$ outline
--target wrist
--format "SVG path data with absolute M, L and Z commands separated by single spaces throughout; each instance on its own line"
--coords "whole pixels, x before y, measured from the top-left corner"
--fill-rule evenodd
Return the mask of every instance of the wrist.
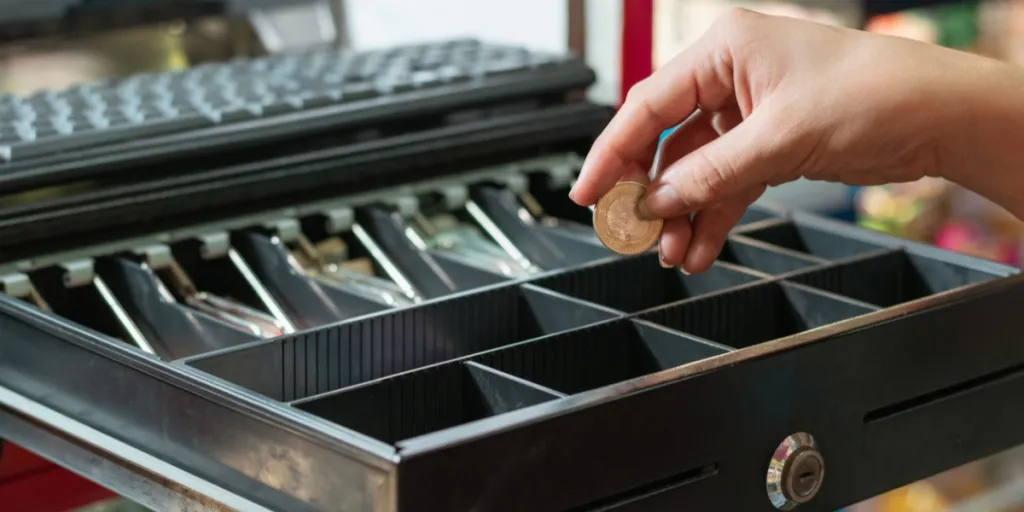
M 941 177 L 965 187 L 993 201 L 1024 220 L 1024 68 L 991 59 L 962 55 L 962 65 L 948 72 L 955 72 L 961 77 L 951 92 L 950 117 L 940 125 L 942 143 L 947 149 L 946 159 L 940 171 Z

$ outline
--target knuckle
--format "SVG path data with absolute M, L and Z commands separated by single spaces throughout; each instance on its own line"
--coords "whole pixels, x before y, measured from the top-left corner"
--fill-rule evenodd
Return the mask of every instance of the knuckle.
M 652 102 L 652 96 L 649 92 L 651 86 L 648 78 L 637 83 L 631 87 L 626 96 L 626 102 L 632 110 L 636 112 L 643 117 L 646 122 L 661 126 L 669 127 L 677 123 L 663 115 L 660 108 Z
M 700 171 L 694 174 L 695 184 L 704 200 L 714 200 L 722 197 L 727 193 L 729 181 L 735 174 L 735 168 L 728 160 L 715 158 L 703 150 L 696 153 L 700 161 Z

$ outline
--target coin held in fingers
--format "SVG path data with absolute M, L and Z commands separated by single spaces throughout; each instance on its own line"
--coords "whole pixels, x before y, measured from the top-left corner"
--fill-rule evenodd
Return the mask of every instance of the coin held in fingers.
M 593 222 L 599 240 L 609 249 L 617 253 L 627 255 L 639 254 L 651 248 L 661 235 L 663 224 L 661 219 L 646 220 L 641 218 L 637 209 L 646 192 L 646 186 L 633 182 L 620 182 L 598 201 L 595 208 Z

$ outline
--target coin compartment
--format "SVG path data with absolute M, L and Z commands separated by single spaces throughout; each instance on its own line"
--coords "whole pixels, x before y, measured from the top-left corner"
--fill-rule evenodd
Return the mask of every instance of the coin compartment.
M 492 288 L 399 310 L 372 315 L 298 334 L 187 360 L 187 364 L 277 400 L 289 401 L 354 385 L 390 375 L 618 317 L 619 313 L 533 286 L 512 284 Z
M 557 399 L 561 395 L 472 362 L 455 362 L 428 367 L 294 402 L 293 407 L 390 444 Z
M 876 251 L 885 247 L 854 238 L 847 237 L 792 221 L 788 221 L 742 231 L 742 236 L 781 248 L 827 260 L 840 260 Z
M 579 239 L 578 230 L 544 225 L 543 220 L 536 219 L 521 202 L 513 190 L 493 184 L 482 184 L 471 187 L 470 193 L 473 204 L 483 211 L 503 234 L 528 260 L 542 269 L 549 270 L 567 268 L 610 256 L 614 253 L 603 247 L 593 236 L 586 242 Z
M 135 261 L 120 257 L 107 257 L 96 260 L 96 273 L 104 282 L 155 355 L 163 359 L 178 359 L 240 345 L 260 339 L 257 333 L 243 330 L 203 312 L 187 307 L 176 300 L 151 269 Z
M 389 305 L 347 292 L 328 283 L 304 275 L 289 262 L 290 255 L 287 249 L 280 241 L 261 233 L 246 231 L 240 231 L 232 235 L 232 244 L 258 279 L 267 289 L 298 329 L 310 328 L 389 309 Z
M 473 357 L 474 361 L 560 393 L 575 394 L 608 386 L 728 352 L 729 348 L 635 320 L 616 320 L 602 324 L 586 327 L 525 342 L 509 347 L 485 352 Z
M 772 246 L 759 241 L 734 235 L 727 240 L 718 256 L 717 260 L 772 275 L 779 275 L 788 273 L 798 270 L 825 264 L 826 260 L 803 254 L 783 248 Z
M 535 279 L 534 284 L 582 300 L 628 313 L 633 313 L 670 303 L 695 297 L 765 278 L 766 275 L 724 262 L 716 262 L 704 273 L 687 275 L 676 269 L 666 269 L 659 264 L 657 254 L 649 253 L 604 262 Z
M 756 283 L 644 312 L 639 317 L 661 326 L 737 349 L 789 336 L 875 311 L 877 307 L 796 284 L 776 281 Z
M 407 221 L 401 213 L 385 206 L 376 205 L 357 209 L 356 218 L 359 224 L 389 257 L 398 270 L 409 280 L 423 298 L 432 299 L 459 292 L 503 282 L 508 279 L 503 275 L 461 262 L 451 256 L 438 251 L 417 247 L 407 236 L 409 228 Z
M 882 307 L 888 307 L 961 287 L 994 279 L 998 276 L 901 250 L 894 250 L 885 253 L 865 256 L 822 268 L 799 272 L 785 278 L 788 280 L 821 289 Z

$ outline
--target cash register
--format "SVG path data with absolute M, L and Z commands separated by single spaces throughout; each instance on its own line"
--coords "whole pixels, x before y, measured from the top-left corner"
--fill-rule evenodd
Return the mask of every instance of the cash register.
M 338 6 L 316 3 L 33 1 L 7 1 L 1 11 L 5 44 L 144 21 L 162 26 L 157 42 L 191 33 L 209 49 L 211 34 L 230 36 L 243 53 L 190 61 L 185 50 L 156 67 L 24 88 L 0 94 L 0 438 L 153 510 L 324 511 L 830 511 L 1024 442 L 1024 315 L 1024 282 L 1014 268 L 914 243 L 814 215 L 767 206 L 751 206 L 709 271 L 692 275 L 659 266 L 655 251 L 626 256 L 609 251 L 595 235 L 591 212 L 566 197 L 586 152 L 613 110 L 585 99 L 595 73 L 579 58 L 464 38 L 369 50 L 339 46 Z M 293 45 L 280 35 L 303 18 L 319 28 Z M 116 39 L 121 50 L 146 46 Z

